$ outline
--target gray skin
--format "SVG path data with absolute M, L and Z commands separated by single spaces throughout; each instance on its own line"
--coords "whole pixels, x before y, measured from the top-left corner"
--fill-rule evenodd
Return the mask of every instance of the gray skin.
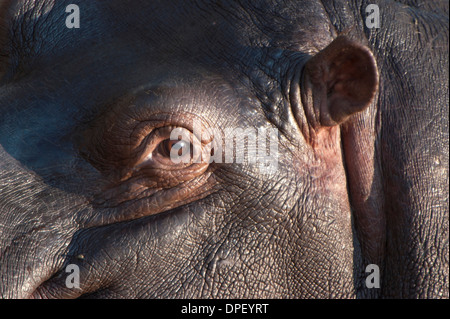
M 7 1 L 0 1 L 0 296 L 4 298 L 242 298 L 436 298 L 449 296 L 448 200 L 449 196 L 448 59 L 448 1 L 369 1 L 380 5 L 380 29 L 369 29 L 364 25 L 366 1 L 157 1 Z M 278 170 L 267 176 L 251 163 L 196 163 L 178 166 L 167 160 L 168 131 L 176 126 L 191 131 L 194 118 L 205 127 L 274 128 L 278 129 Z M 66 6 L 71 3 L 80 5 L 81 29 L 65 28 Z M 370 263 L 380 267 L 381 288 L 367 288 L 365 268 Z M 80 289 L 66 287 L 66 265 L 80 266 Z M 235 145 L 245 146 L 239 135 Z M 150 151 L 154 157 L 143 162 Z

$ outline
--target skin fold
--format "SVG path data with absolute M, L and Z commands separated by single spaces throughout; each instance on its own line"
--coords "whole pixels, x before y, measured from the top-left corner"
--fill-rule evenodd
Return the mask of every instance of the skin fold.
M 448 73 L 448 2 L 444 1 L 194 1 L 118 1 L 0 0 L 0 297 L 5 298 L 449 298 L 448 200 L 449 196 Z M 208 148 L 208 136 L 195 135 L 195 122 L 204 131 L 214 128 L 216 136 L 226 128 L 241 128 L 232 145 L 253 155 L 250 142 L 242 130 L 276 130 L 277 170 L 269 174 L 247 158 L 243 163 L 208 162 L 219 150 Z M 197 144 L 203 161 L 174 164 L 168 156 L 174 146 L 169 133 L 177 127 L 187 137 L 186 144 Z M 365 8 L 373 2 L 380 6 L 380 28 L 367 28 Z M 372 263 L 380 268 L 380 288 L 367 288 L 365 268 Z M 76 4 L 80 9 L 80 28 L 66 28 L 67 5 Z M 80 288 L 68 288 L 66 266 L 75 264 L 80 270 Z

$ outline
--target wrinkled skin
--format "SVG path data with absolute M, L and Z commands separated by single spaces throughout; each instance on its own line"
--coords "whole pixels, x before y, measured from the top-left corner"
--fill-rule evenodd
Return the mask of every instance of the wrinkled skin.
M 294 298 L 355 298 L 374 297 L 427 298 L 448 297 L 448 2 L 379 1 L 381 29 L 368 29 L 364 26 L 366 2 L 272 1 L 44 1 L 0 1 L 0 296 L 4 298 L 222 298 L 229 297 Z M 188 167 L 165 163 L 155 145 L 167 138 L 167 128 L 180 127 L 190 130 L 194 118 L 205 127 L 278 128 L 278 167 L 275 174 L 265 175 L 249 163 L 198 163 Z M 81 10 L 81 29 L 67 29 L 65 6 L 76 2 Z M 380 266 L 381 288 L 367 289 L 365 267 L 374 263 Z M 65 287 L 67 264 L 80 266 L 80 289 Z M 160 161 L 143 162 L 144 153 L 150 150 Z

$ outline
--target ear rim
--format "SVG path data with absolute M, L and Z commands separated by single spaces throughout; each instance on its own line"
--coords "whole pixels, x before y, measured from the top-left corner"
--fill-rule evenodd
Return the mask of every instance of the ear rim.
M 301 100 L 305 103 L 314 105 L 305 106 L 309 109 L 310 117 L 313 122 L 313 127 L 320 126 L 337 126 L 347 121 L 351 116 L 364 110 L 372 103 L 378 91 L 379 85 L 379 75 L 376 60 L 372 52 L 368 47 L 351 40 L 345 36 L 339 36 L 326 47 L 310 59 L 305 65 L 302 77 L 302 86 L 307 95 L 313 94 Z M 348 65 L 351 59 L 356 59 L 356 66 L 365 66 L 366 72 L 360 72 L 356 71 L 360 76 L 355 78 L 351 76 L 344 77 L 340 79 L 336 79 L 336 71 L 331 68 L 336 68 L 336 61 L 340 62 L 341 66 L 337 66 L 342 68 L 342 64 Z M 346 98 L 343 92 L 354 96 Z M 352 64 L 354 74 L 357 68 Z M 352 86 L 356 88 L 356 91 L 351 91 Z M 357 89 L 362 87 L 362 91 Z M 336 92 L 341 89 L 341 93 Z

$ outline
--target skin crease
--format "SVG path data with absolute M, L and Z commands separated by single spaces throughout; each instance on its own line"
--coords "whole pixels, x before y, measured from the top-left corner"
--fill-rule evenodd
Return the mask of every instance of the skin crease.
M 382 28 L 369 30 L 364 25 L 366 2 L 356 1 L 238 1 L 32 1 L 0 2 L 0 202 L 0 297 L 5 298 L 427 298 L 448 297 L 448 3 L 427 1 L 421 5 L 379 0 Z M 276 174 L 267 176 L 252 164 L 204 163 L 176 167 L 163 159 L 158 147 L 173 126 L 192 131 L 193 119 L 204 127 L 277 128 L 279 159 Z M 65 28 L 65 7 L 73 2 L 81 8 L 81 29 Z M 367 289 L 365 267 L 373 262 L 381 267 L 381 289 Z M 79 265 L 81 289 L 70 289 L 65 286 L 67 264 Z M 152 161 L 145 165 L 151 151 Z

